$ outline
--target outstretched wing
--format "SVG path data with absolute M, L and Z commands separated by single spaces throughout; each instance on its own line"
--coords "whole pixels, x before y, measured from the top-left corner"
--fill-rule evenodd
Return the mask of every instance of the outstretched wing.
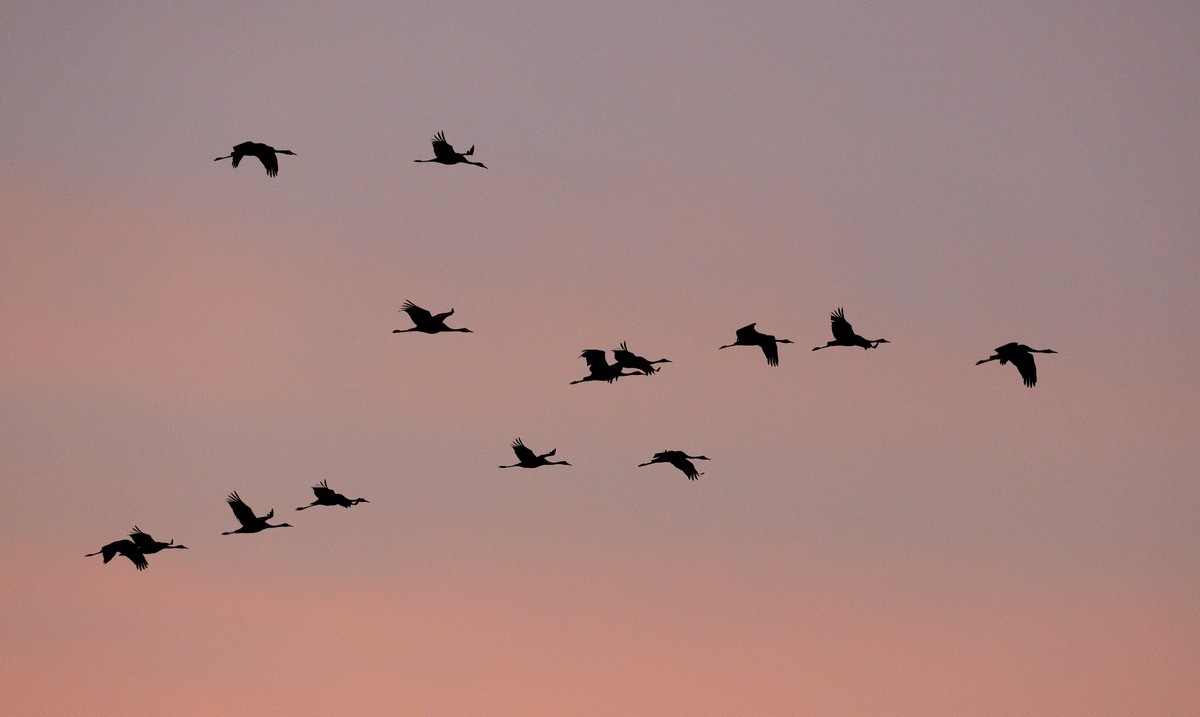
M 700 474 L 693 463 L 687 458 L 680 455 L 675 455 L 671 461 L 673 465 L 684 473 L 689 480 L 697 480 Z
M 243 156 L 254 154 L 254 142 L 247 141 L 234 146 L 231 155 L 231 163 L 233 168 L 237 168 Z
M 154 547 L 155 542 L 151 535 L 141 531 L 139 527 L 135 525 L 135 527 L 129 535 L 135 545 L 142 549 L 150 548 Z
M 599 373 L 605 371 L 609 366 L 605 358 L 605 351 L 597 349 L 589 349 L 583 351 L 581 354 L 588 366 L 589 370 L 593 373 Z
M 312 489 L 319 502 L 320 501 L 331 499 L 338 495 L 338 494 L 327 486 L 327 482 L 324 480 L 319 484 L 312 487 Z
M 262 149 L 257 152 L 256 155 L 264 166 L 268 176 L 273 177 L 277 176 L 278 170 L 278 159 L 273 149 Z
M 635 361 L 641 357 L 628 350 L 627 343 L 623 341 L 618 348 L 612 350 L 614 361 L 631 367 L 631 362 Z
M 519 462 L 525 462 L 535 460 L 536 456 L 532 450 L 525 446 L 520 438 L 517 438 L 512 444 L 512 448 Z
M 236 518 L 243 526 L 248 527 L 257 523 L 258 521 L 251 508 L 243 502 L 238 494 L 234 492 L 227 497 L 227 501 Z
M 1019 372 L 1024 382 L 1024 385 L 1028 387 L 1035 387 L 1037 380 L 1037 374 L 1035 360 L 1031 354 L 1023 352 L 1018 352 L 1010 356 L 1010 360 Z
M 658 371 L 649 360 L 628 350 L 626 343 L 623 341 L 618 349 L 613 349 L 614 362 L 619 366 L 642 372 L 647 375 L 654 373 Z
M 427 310 L 414 304 L 410 301 L 406 300 L 405 304 L 401 308 L 402 311 L 406 312 L 415 325 L 421 325 L 428 322 L 433 318 L 431 313 Z
M 844 313 L 842 308 L 838 308 L 830 317 L 833 336 L 837 340 L 845 341 L 850 339 L 855 336 L 852 326 L 844 317 Z
M 778 347 L 777 343 L 773 337 L 764 337 L 764 340 L 760 344 L 767 361 L 770 366 L 778 366 L 779 361 L 778 356 Z
M 148 562 L 141 551 L 135 546 L 131 549 L 127 547 L 119 552 L 123 555 L 128 558 L 135 566 L 139 571 L 147 569 L 148 565 Z
M 136 544 L 129 540 L 119 540 L 104 546 L 101 551 L 104 563 L 107 563 L 117 554 L 123 555 L 129 559 L 139 571 L 144 570 L 149 566 L 143 554 Z
M 439 131 L 431 140 L 436 159 L 443 160 L 453 158 L 456 154 L 452 146 L 446 141 L 443 131 Z
M 736 338 L 739 343 L 751 345 L 756 342 L 760 334 L 756 330 L 756 322 L 740 328 L 736 332 Z

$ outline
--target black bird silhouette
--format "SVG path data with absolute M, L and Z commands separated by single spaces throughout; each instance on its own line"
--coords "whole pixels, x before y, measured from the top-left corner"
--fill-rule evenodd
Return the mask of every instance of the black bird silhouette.
M 642 375 L 637 373 L 622 373 L 620 364 L 609 364 L 606 359 L 604 350 L 596 349 L 588 349 L 581 352 L 581 357 L 585 359 L 590 372 L 587 376 L 569 383 L 572 385 L 587 381 L 604 381 L 609 383 L 623 376 Z
M 832 333 L 835 338 L 823 346 L 814 347 L 813 351 L 834 346 L 857 346 L 866 349 L 872 349 L 883 343 L 891 343 L 886 339 L 868 340 L 856 334 L 849 322 L 845 319 L 843 309 L 839 308 L 830 315 Z
M 450 165 L 461 163 L 465 163 L 487 168 L 483 163 L 470 161 L 465 157 L 473 155 L 474 145 L 466 153 L 457 153 L 446 140 L 443 132 L 439 131 L 431 140 L 435 156 L 433 159 L 423 160 L 412 160 L 416 162 L 435 162 Z
M 411 332 L 416 331 L 431 334 L 442 332 L 472 332 L 466 328 L 448 328 L 443 321 L 455 313 L 453 308 L 447 312 L 434 315 L 427 310 L 414 304 L 408 300 L 400 309 L 407 313 L 414 324 L 412 328 L 400 330 L 400 329 L 393 330 L 393 333 Z
M 1025 345 L 1011 342 L 995 349 L 995 354 L 985 359 L 975 362 L 979 365 L 990 361 L 999 360 L 1002 365 L 1010 362 L 1018 369 L 1026 387 L 1035 387 L 1037 380 L 1037 372 L 1033 353 L 1058 353 L 1053 349 L 1034 349 Z
M 258 158 L 265 168 L 268 176 L 275 177 L 278 172 L 277 154 L 296 155 L 292 150 L 277 150 L 269 145 L 253 142 L 244 142 L 234 146 L 230 155 L 215 158 L 214 161 L 232 158 L 232 167 L 237 168 L 243 156 L 253 156 Z
M 670 450 L 656 453 L 650 461 L 638 465 L 642 467 L 657 463 L 669 463 L 684 473 L 689 480 L 697 480 L 702 473 L 698 472 L 691 460 L 711 460 L 707 457 L 702 455 L 694 456 L 689 455 L 682 451 Z
M 156 553 L 166 549 L 188 549 L 183 544 L 176 545 L 173 540 L 166 543 L 156 540 L 149 534 L 142 531 L 136 524 L 133 531 L 128 535 L 144 555 Z
M 318 485 L 311 487 L 317 499 L 308 505 L 296 508 L 299 511 L 319 505 L 334 506 L 339 506 L 348 508 L 359 503 L 370 502 L 364 498 L 349 499 L 345 496 L 330 489 L 327 485 L 327 481 L 322 480 Z
M 670 362 L 670 360 L 665 358 L 652 361 L 633 353 L 629 351 L 625 342 L 622 342 L 618 348 L 612 351 L 615 363 L 619 367 L 639 371 L 646 375 L 654 373 L 660 370 L 652 366 L 655 364 Z
M 760 346 L 770 366 L 778 366 L 778 343 L 794 343 L 789 339 L 777 339 L 773 336 L 761 333 L 755 329 L 756 322 L 736 330 L 736 341 L 732 344 L 719 347 L 721 349 L 737 346 Z
M 244 503 L 238 494 L 234 492 L 227 497 L 227 502 L 241 526 L 237 530 L 223 532 L 222 536 L 237 533 L 255 533 L 269 528 L 288 527 L 293 527 L 286 523 L 275 525 L 268 524 L 267 521 L 273 517 L 274 513 L 273 508 L 265 516 L 257 517 L 248 505 Z
M 143 551 L 132 541 L 128 539 L 122 539 L 103 546 L 100 551 L 94 553 L 86 554 L 85 557 L 89 557 L 102 554 L 104 563 L 108 563 L 117 553 L 127 557 L 139 571 L 144 570 L 148 567 Z
M 550 461 L 546 459 L 556 454 L 556 448 L 547 453 L 538 455 L 523 444 L 522 440 L 518 437 L 511 445 L 514 452 L 518 459 L 518 463 L 507 466 L 499 466 L 499 468 L 509 468 L 513 467 L 532 468 L 547 465 L 572 465 L 567 461 Z

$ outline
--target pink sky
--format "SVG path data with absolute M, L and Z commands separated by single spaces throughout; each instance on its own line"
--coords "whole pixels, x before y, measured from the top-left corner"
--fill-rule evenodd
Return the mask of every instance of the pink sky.
M 0 535 L 6 592 L 0 616 L 0 714 L 375 715 L 1190 715 L 1200 712 L 1200 490 L 1197 479 L 1200 222 L 1200 11 L 1193 4 L 827 4 L 823 7 L 753 6 L 559 8 L 478 4 L 343 7 L 29 4 L 0 10 Z M 586 371 L 578 352 L 625 342 L 643 355 L 673 359 L 654 377 L 569 386 Z M 83 557 L 136 525 L 192 549 L 150 556 L 150 570 Z M 1038 359 L 1040 385 L 1026 390 L 1012 366 L 973 365 L 1008 340 L 1060 351 Z M 473 334 L 393 335 L 405 299 L 453 316 Z M 271 180 L 252 159 L 236 170 L 211 160 L 246 139 L 295 150 Z M 809 351 L 829 339 L 828 313 L 841 305 L 860 333 L 893 341 L 875 350 Z M 232 490 L 295 528 L 223 537 L 236 524 L 223 499 Z M 793 341 L 772 369 L 755 349 L 716 350 L 748 322 Z M 417 164 L 438 129 L 490 169 Z M 712 457 L 694 484 L 669 466 L 635 467 L 669 447 Z M 574 466 L 502 471 L 515 437 Z M 320 479 L 366 505 L 296 512 Z

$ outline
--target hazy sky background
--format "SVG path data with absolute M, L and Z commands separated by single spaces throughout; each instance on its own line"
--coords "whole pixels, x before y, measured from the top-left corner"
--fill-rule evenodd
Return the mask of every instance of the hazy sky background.
M 1196 351 L 1200 341 L 1200 7 L 1169 3 L 745 4 L 347 3 L 337 4 L 8 3 L 0 11 L 0 422 L 1 713 L 8 715 L 1186 715 L 1200 713 L 1200 506 Z M 569 386 L 586 371 L 578 352 L 627 342 L 639 354 L 673 359 L 654 377 Z M 136 525 L 192 548 L 150 556 L 150 570 L 83 557 Z M 453 316 L 475 334 L 393 335 L 404 299 Z M 1040 384 L 1029 391 L 1011 366 L 973 365 L 1008 340 L 1061 352 L 1038 358 Z M 236 170 L 211 160 L 247 139 L 297 151 L 271 180 L 253 158 Z M 771 369 L 756 349 L 715 350 L 748 323 L 796 342 Z M 877 350 L 809 350 L 829 340 L 828 313 L 841 305 L 860 334 L 892 340 Z M 223 498 L 231 491 L 296 528 L 222 537 L 237 525 Z M 635 467 L 664 448 L 712 456 L 694 484 L 669 466 Z M 516 437 L 575 466 L 501 471 Z M 422 164 L 436 130 L 490 168 Z M 368 505 L 294 512 L 320 480 Z

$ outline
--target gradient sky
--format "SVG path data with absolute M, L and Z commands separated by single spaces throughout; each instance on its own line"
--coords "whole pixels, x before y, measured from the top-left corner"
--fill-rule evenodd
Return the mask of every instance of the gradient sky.
M 1200 8 L 1194 3 L 754 3 L 651 7 L 535 3 L 7 3 L 0 11 L 0 420 L 1 713 L 5 715 L 1192 715 L 1200 713 L 1200 387 L 1195 358 L 1200 339 Z M 636 352 L 674 360 L 654 377 L 568 386 L 585 372 L 578 353 L 627 341 Z M 150 570 L 83 557 L 136 525 L 192 548 L 151 556 Z M 404 299 L 454 315 L 475 334 L 393 335 Z M 1039 358 L 1040 385 L 1026 390 L 1011 366 L 973 364 L 1010 340 L 1061 352 Z M 223 497 L 232 490 L 297 527 L 223 538 L 236 525 Z M 270 180 L 253 159 L 235 171 L 211 160 L 246 139 L 296 151 Z M 808 350 L 829 340 L 828 313 L 841 305 L 860 333 L 893 341 L 877 350 Z M 770 369 L 756 349 L 715 350 L 748 322 L 795 342 Z M 500 471 L 515 436 L 575 467 Z M 694 484 L 669 466 L 635 467 L 668 447 L 713 457 Z M 422 164 L 436 130 L 490 168 Z M 319 480 L 368 504 L 295 513 Z

